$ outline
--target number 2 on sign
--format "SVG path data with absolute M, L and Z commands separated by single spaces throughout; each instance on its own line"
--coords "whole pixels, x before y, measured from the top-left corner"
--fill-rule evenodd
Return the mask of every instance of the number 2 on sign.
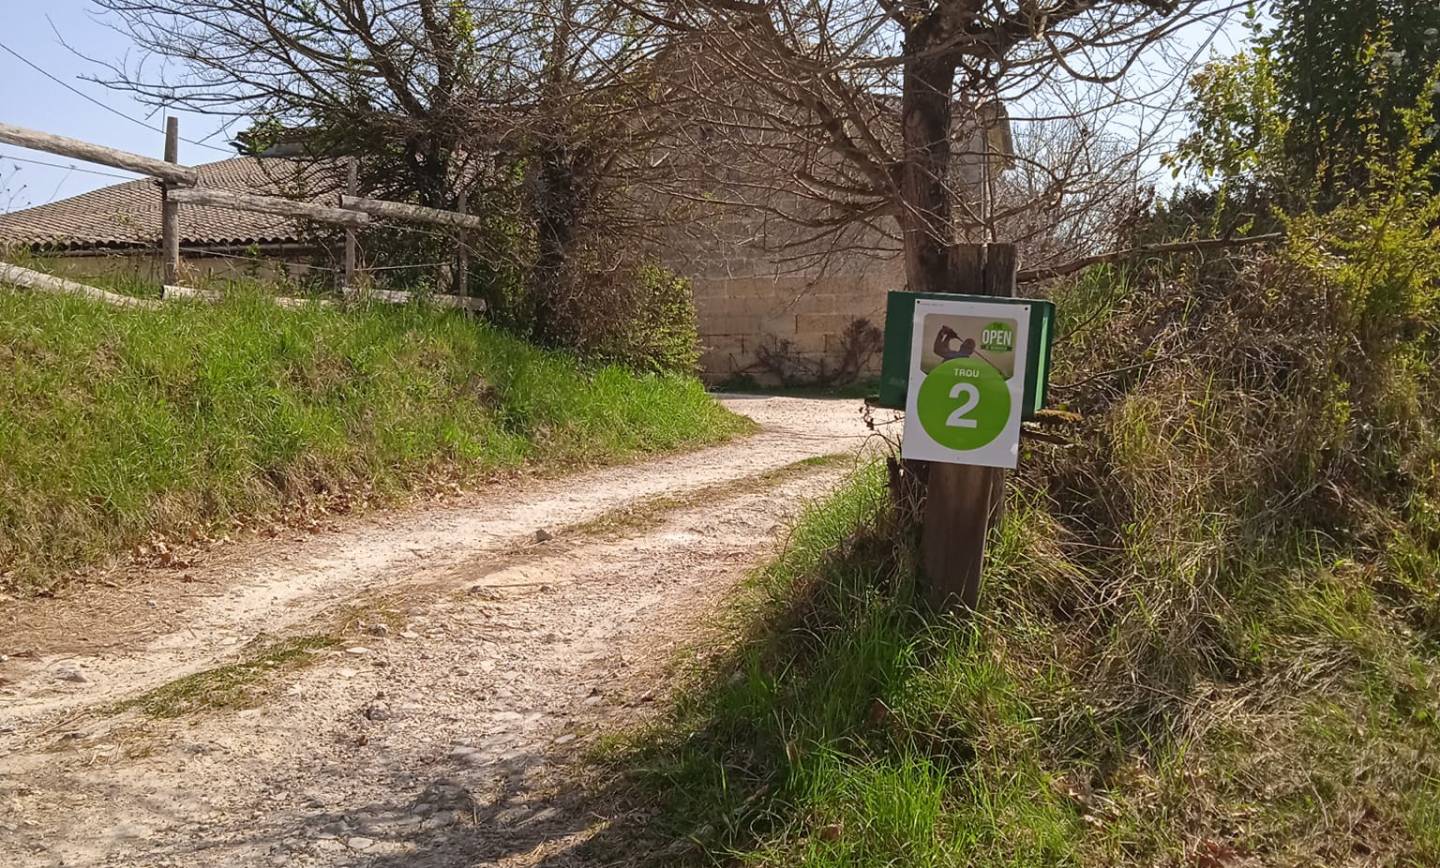
M 951 399 L 959 399 L 963 393 L 967 399 L 964 403 L 950 414 L 945 424 L 949 427 L 971 429 L 976 428 L 979 422 L 964 417 L 979 404 L 979 390 L 976 385 L 966 382 L 960 382 L 951 387 L 950 394 Z

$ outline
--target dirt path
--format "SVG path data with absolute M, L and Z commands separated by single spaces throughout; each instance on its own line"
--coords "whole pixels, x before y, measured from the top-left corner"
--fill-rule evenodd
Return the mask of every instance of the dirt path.
M 158 569 L 115 588 L 66 599 L 9 604 L 0 626 L 0 865 L 406 865 L 553 864 L 598 821 L 571 803 L 550 777 L 558 762 L 606 725 L 641 712 L 674 655 L 719 596 L 771 549 L 788 516 L 843 475 L 866 436 L 856 403 L 769 398 L 729 400 L 731 408 L 757 418 L 764 432 L 738 443 L 649 463 L 479 492 L 460 503 L 382 515 L 319 534 L 243 544 L 188 569 Z

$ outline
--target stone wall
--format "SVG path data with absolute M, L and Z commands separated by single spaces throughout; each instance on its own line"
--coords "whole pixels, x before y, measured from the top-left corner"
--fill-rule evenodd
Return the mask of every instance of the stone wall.
M 781 382 L 823 381 L 846 362 L 846 329 L 861 319 L 883 332 L 887 292 L 906 286 L 896 238 L 872 227 L 852 226 L 812 242 L 815 231 L 798 227 L 777 214 L 825 215 L 814 202 L 791 191 L 766 186 L 764 168 L 749 172 L 746 155 L 737 151 L 733 162 L 707 171 L 720 198 L 729 203 L 755 200 L 753 207 L 720 209 L 678 223 L 659 253 L 666 266 L 693 280 L 702 347 L 701 374 L 708 383 L 719 383 L 746 376 L 768 386 Z M 977 200 L 989 176 L 1004 170 L 1004 161 L 988 156 L 1012 154 L 1008 122 L 1001 110 L 989 109 L 995 115 L 989 127 L 972 126 L 968 139 L 957 141 L 954 157 L 955 184 Z M 858 374 L 862 377 L 879 374 L 878 347 Z
M 767 385 L 777 384 L 782 377 L 776 367 L 777 358 L 790 375 L 807 380 L 806 373 L 823 374 L 843 364 L 845 331 L 855 319 L 863 319 L 883 330 L 886 293 L 904 286 L 899 262 L 897 258 L 886 261 L 862 260 L 827 269 L 826 273 L 725 275 L 710 273 L 693 278 L 703 353 L 700 366 L 707 382 L 717 383 L 746 374 Z M 875 354 L 861 374 L 878 375 L 879 356 Z

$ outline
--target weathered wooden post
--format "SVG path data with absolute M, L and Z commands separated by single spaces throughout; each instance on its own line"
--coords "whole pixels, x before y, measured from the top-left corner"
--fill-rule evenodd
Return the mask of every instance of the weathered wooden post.
M 990 467 L 934 462 L 928 464 L 926 495 L 921 531 L 921 577 L 927 600 L 936 611 L 972 611 L 977 608 L 988 530 L 1003 508 L 1005 470 Z M 1017 254 L 1013 244 L 970 244 L 957 247 L 957 290 L 976 295 L 1014 297 Z
M 357 256 L 357 234 L 353 227 L 347 226 L 345 233 L 343 267 L 340 287 L 342 294 L 355 291 L 355 272 Z M 358 163 L 356 157 L 352 156 L 346 159 L 346 194 L 354 197 L 358 191 Z
M 162 237 L 163 285 L 176 285 L 180 283 L 179 232 L 178 203 L 172 200 L 170 193 L 172 185 L 166 181 L 162 185 Z M 167 163 L 178 164 L 178 117 L 170 116 L 166 120 L 164 159 Z
M 454 277 L 453 294 L 460 296 L 468 296 L 468 248 L 465 228 L 461 226 L 457 231 L 457 263 Z M 462 189 L 458 196 L 457 211 L 460 215 L 468 215 L 468 205 L 469 191 Z

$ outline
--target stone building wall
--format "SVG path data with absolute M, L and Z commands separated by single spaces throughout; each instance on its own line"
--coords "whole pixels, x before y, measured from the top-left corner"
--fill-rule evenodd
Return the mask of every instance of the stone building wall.
M 703 354 L 700 365 L 706 382 L 719 383 L 745 374 L 766 385 L 777 384 L 784 377 L 814 380 L 844 364 L 846 332 L 857 318 L 883 330 L 886 293 L 903 287 L 904 280 L 898 257 L 887 260 L 859 259 L 798 275 L 754 270 L 748 274 L 703 273 L 693 278 Z M 879 356 L 873 353 L 859 372 L 862 376 L 878 374 Z
M 659 252 L 666 266 L 692 279 L 702 346 L 702 378 L 712 384 L 747 376 L 762 384 L 827 380 L 838 368 L 854 368 L 856 341 L 847 338 L 847 330 L 859 319 L 883 335 L 886 294 L 906 286 L 897 240 L 872 229 L 854 228 L 824 241 L 828 250 L 807 244 L 791 247 L 806 231 L 774 215 L 775 211 L 806 214 L 815 204 L 782 190 L 758 192 L 740 157 L 729 169 L 742 183 L 728 186 L 722 179 L 715 186 L 728 201 L 759 197 L 761 207 L 752 212 L 734 211 L 701 219 L 671 237 Z M 976 128 L 954 151 L 955 184 L 979 197 L 988 172 L 993 179 L 1013 152 L 1008 121 L 1002 110 L 991 109 L 990 127 Z M 880 336 L 873 333 L 859 369 L 849 372 L 862 378 L 880 373 Z

